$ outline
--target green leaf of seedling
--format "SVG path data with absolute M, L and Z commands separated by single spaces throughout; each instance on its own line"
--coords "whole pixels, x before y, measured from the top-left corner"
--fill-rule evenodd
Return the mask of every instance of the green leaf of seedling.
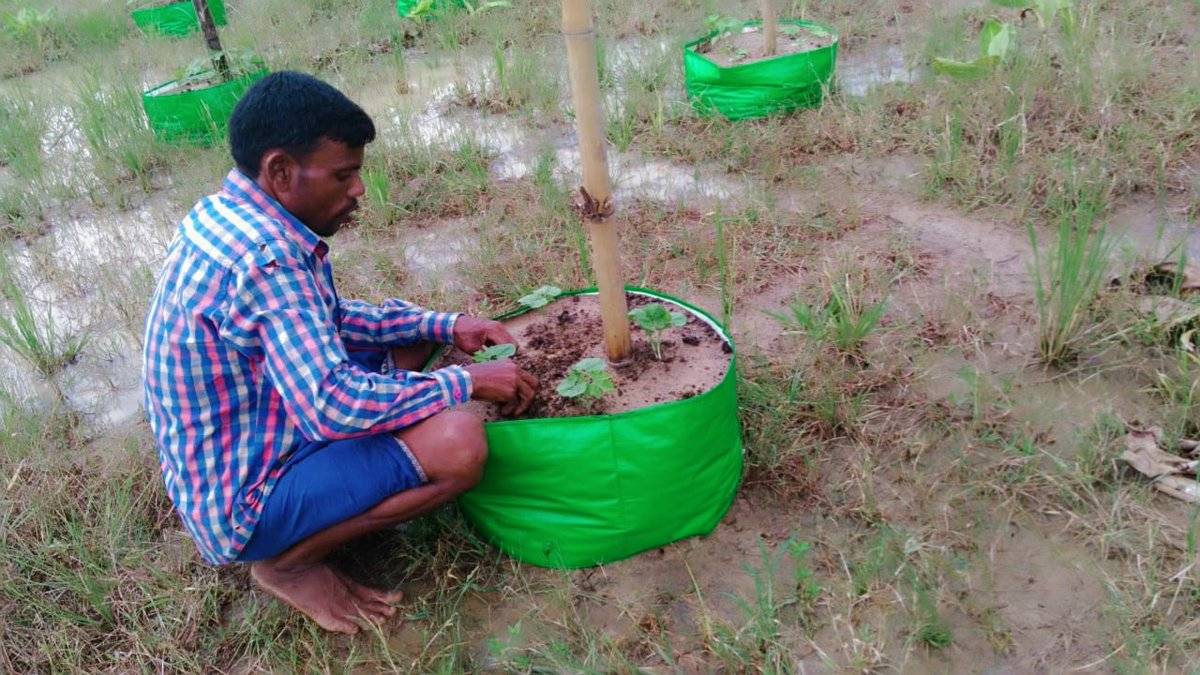
M 516 346 L 512 344 L 501 344 L 488 347 L 475 353 L 472 358 L 477 363 L 481 363 L 495 361 L 510 358 L 516 353 Z
M 562 290 L 555 286 L 545 285 L 520 298 L 518 302 L 526 306 L 534 309 L 542 307 L 561 295 Z
M 1029 7 L 1030 0 L 992 0 L 993 4 L 1007 8 L 1018 9 L 1024 9 Z
M 674 327 L 681 327 L 686 324 L 687 320 L 685 316 L 681 314 L 674 312 L 670 312 L 671 320 L 671 325 Z
M 573 371 L 590 373 L 601 372 L 607 370 L 607 365 L 604 359 L 596 357 L 589 357 L 581 360 L 572 367 Z
M 578 373 L 572 372 L 557 386 L 556 390 L 559 395 L 565 398 L 576 398 L 584 394 L 587 390 L 587 383 Z
M 980 58 L 994 58 L 1002 61 L 1007 54 L 1011 41 L 1011 26 L 994 18 L 989 18 L 985 23 L 980 35 Z
M 933 73 L 949 76 L 961 80 L 970 80 L 982 78 L 990 73 L 994 62 L 988 58 L 982 58 L 967 62 L 950 59 L 935 57 L 932 64 Z

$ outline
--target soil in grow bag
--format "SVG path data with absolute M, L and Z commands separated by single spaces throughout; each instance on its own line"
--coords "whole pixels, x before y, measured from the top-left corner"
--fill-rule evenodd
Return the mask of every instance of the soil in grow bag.
M 839 39 L 833 29 L 816 23 L 797 20 L 780 20 L 776 56 L 763 56 L 761 22 L 749 22 L 730 31 L 718 30 L 686 44 L 683 49 L 684 75 L 688 96 L 697 112 L 703 116 L 718 114 L 732 120 L 752 119 L 820 105 L 833 80 Z
M 199 21 L 192 0 L 159 1 L 141 2 L 132 8 L 130 14 L 135 24 L 143 33 L 182 37 L 200 29 Z M 223 0 L 210 0 L 209 7 L 215 25 L 224 26 L 227 22 Z
M 699 45 L 695 48 L 696 52 L 704 55 L 719 66 L 726 68 L 824 48 L 833 44 L 834 39 L 831 35 L 817 33 L 801 27 L 792 25 L 784 25 L 777 37 L 776 53 L 770 56 L 765 53 L 764 34 L 760 27 L 747 27 L 737 32 L 720 36 Z
M 661 336 L 662 360 L 654 354 L 649 337 L 635 326 L 632 335 L 633 348 L 630 361 L 618 368 L 608 368 L 616 389 L 591 405 L 560 396 L 555 390 L 573 365 L 586 357 L 603 357 L 603 333 L 599 302 L 596 295 L 565 297 L 544 307 L 505 321 L 505 326 L 517 340 L 519 351 L 513 358 L 517 364 L 538 378 L 539 387 L 535 401 L 526 414 L 525 418 L 545 418 L 618 413 L 647 407 L 655 404 L 687 399 L 710 390 L 720 383 L 728 370 L 732 349 L 711 325 L 671 304 L 665 307 L 687 318 L 685 325 L 664 330 Z M 471 401 L 466 407 L 488 421 L 501 420 L 498 405 L 482 401 Z M 454 348 L 448 352 L 439 365 L 465 365 L 472 362 L 472 357 Z M 630 294 L 626 297 L 630 309 L 658 302 L 645 296 Z

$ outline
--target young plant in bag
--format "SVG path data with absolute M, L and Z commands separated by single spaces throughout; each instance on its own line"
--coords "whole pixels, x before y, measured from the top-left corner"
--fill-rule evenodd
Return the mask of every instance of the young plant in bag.
M 585 407 L 591 409 L 607 394 L 615 390 L 615 385 L 603 359 L 594 357 L 582 359 L 571 367 L 566 376 L 558 386 L 556 390 L 559 395 L 567 399 L 579 401 Z
M 506 343 L 487 347 L 471 355 L 475 363 L 481 363 L 504 360 L 510 358 L 515 354 L 517 350 L 514 344 Z
M 682 327 L 686 322 L 686 318 L 681 314 L 667 310 L 662 304 L 655 303 L 643 306 L 630 311 L 628 315 L 648 336 L 656 359 L 662 361 L 662 332 L 673 327 Z
M 558 287 L 549 285 L 545 285 L 520 298 L 518 302 L 532 309 L 536 309 L 544 306 L 559 296 L 563 291 Z

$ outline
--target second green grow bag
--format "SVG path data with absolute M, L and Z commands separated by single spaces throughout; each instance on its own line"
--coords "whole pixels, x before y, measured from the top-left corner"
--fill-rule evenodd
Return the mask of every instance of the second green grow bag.
M 135 24 L 145 34 L 158 34 L 176 37 L 185 36 L 200 29 L 199 21 L 193 3 L 189 0 L 185 0 L 166 5 L 133 10 L 130 15 Z M 227 21 L 223 0 L 209 0 L 209 8 L 216 26 L 225 26 Z
M 742 446 L 736 396 L 736 371 L 731 351 L 730 366 L 718 386 L 694 397 L 609 415 L 488 422 L 489 457 L 481 483 L 458 499 L 462 510 L 478 531 L 509 555 L 534 565 L 558 568 L 580 568 L 619 560 L 687 537 L 711 533 L 732 504 L 742 474 Z M 732 341 L 717 321 L 703 311 L 676 298 L 645 289 L 629 288 L 630 293 L 649 296 L 684 310 L 709 324 L 732 346 Z M 595 295 L 594 289 L 566 295 Z
M 172 81 L 157 86 L 143 93 L 143 104 L 149 123 L 157 138 L 163 141 L 201 145 L 211 145 L 227 136 L 229 119 L 235 106 L 247 89 L 269 72 L 265 68 L 207 88 L 190 91 L 178 91 L 178 81 Z
M 718 36 L 719 30 L 686 44 L 683 49 L 685 83 L 690 100 L 698 113 L 705 116 L 720 114 L 732 120 L 752 119 L 792 110 L 819 106 L 830 85 L 836 62 L 838 43 L 837 33 L 828 26 L 802 20 L 780 20 L 779 25 L 793 25 L 834 39 L 830 45 L 814 50 L 779 56 L 751 63 L 727 67 L 720 66 L 695 49 Z M 740 28 L 762 25 L 760 20 L 744 23 Z

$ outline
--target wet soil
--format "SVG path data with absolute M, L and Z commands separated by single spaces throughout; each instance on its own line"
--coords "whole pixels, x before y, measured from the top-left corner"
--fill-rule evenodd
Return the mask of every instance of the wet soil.
M 710 390 L 720 382 L 728 370 L 732 349 L 710 324 L 683 308 L 668 304 L 671 310 L 683 313 L 688 319 L 684 326 L 663 331 L 661 361 L 655 357 L 647 336 L 635 326 L 633 330 L 633 351 L 630 363 L 608 369 L 617 389 L 592 406 L 558 396 L 556 389 L 572 365 L 585 357 L 603 357 L 603 335 L 599 303 L 596 296 L 576 296 L 559 300 L 545 307 L 505 322 L 508 329 L 517 338 L 519 351 L 513 360 L 540 380 L 537 399 L 524 418 L 544 418 L 617 413 L 692 397 Z M 498 406 L 484 401 L 473 401 L 467 406 L 488 421 L 500 421 Z M 439 365 L 470 364 L 472 357 L 456 349 L 447 353 Z M 631 294 L 627 296 L 630 309 L 658 301 L 646 296 Z
M 713 41 L 699 45 L 696 50 L 721 67 L 739 66 L 826 47 L 833 43 L 832 36 L 822 35 L 800 28 L 793 34 L 784 33 L 785 26 L 781 25 L 778 33 L 776 54 L 770 56 L 766 55 L 762 31 L 756 27 L 721 37 Z

